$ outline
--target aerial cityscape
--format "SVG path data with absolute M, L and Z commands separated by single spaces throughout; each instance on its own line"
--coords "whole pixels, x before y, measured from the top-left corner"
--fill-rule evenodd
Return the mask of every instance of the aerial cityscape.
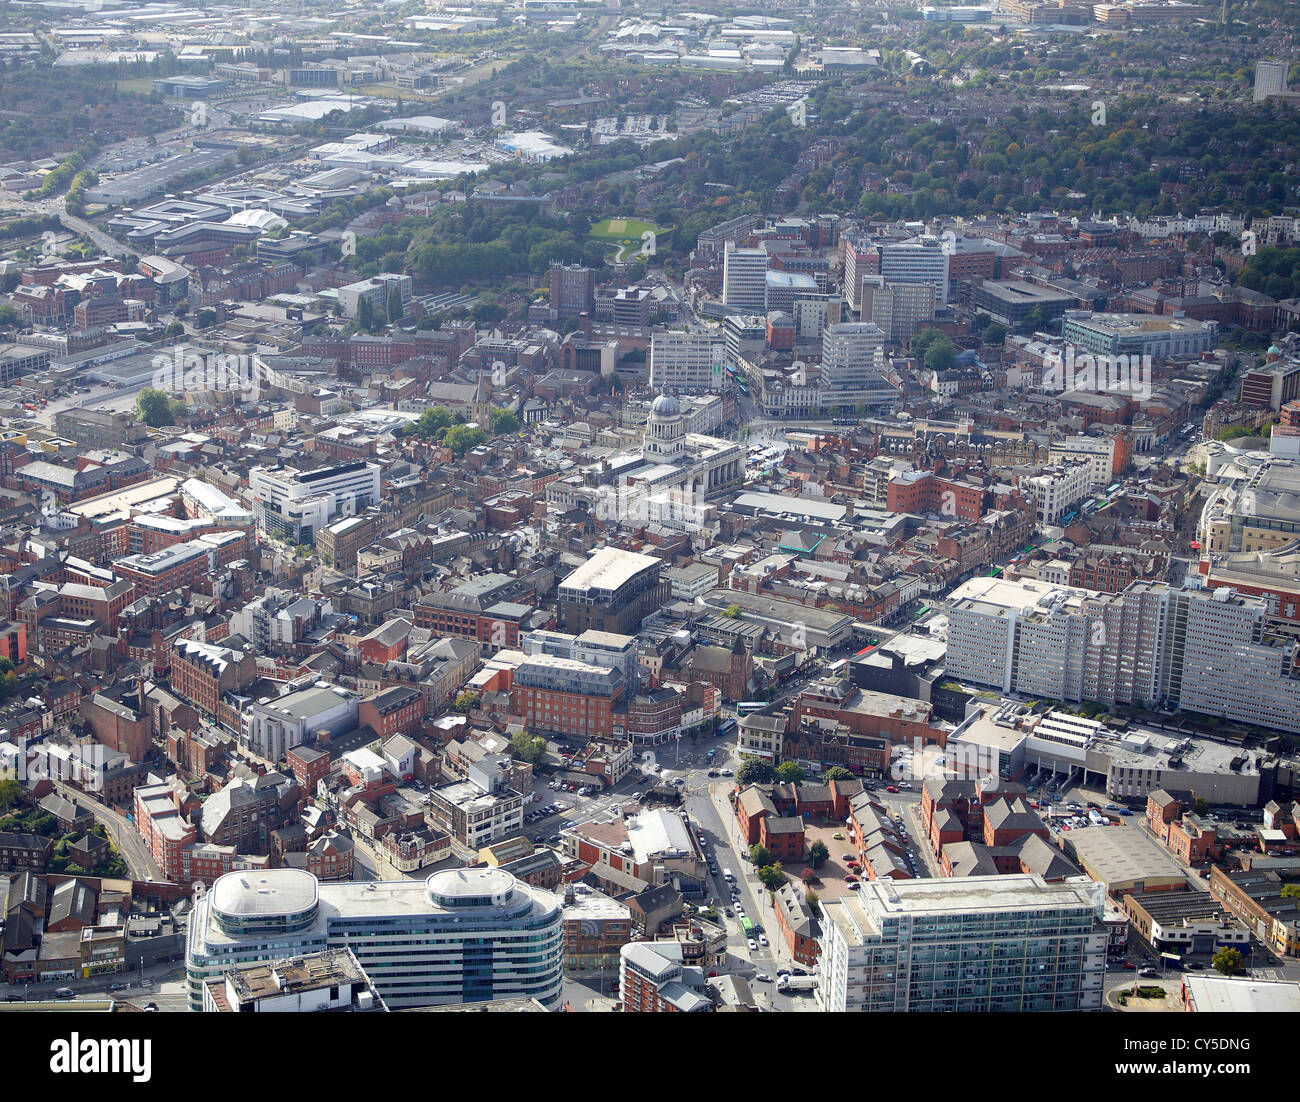
M 983 4 L 781 0 L 761 6 L 602 0 L 177 1 L 9 0 L 0 5 L 0 997 L 4 1013 L 491 1012 L 582 1013 L 1093 1012 L 1102 1017 L 1300 1012 L 1300 5 L 1283 0 L 988 0 Z M 73 1034 L 50 1071 L 103 1071 L 111 1052 Z

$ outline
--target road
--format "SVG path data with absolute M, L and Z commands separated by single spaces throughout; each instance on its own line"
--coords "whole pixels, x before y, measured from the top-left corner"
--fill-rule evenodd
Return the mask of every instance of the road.
M 85 236 L 106 253 L 113 256 L 129 255 L 137 257 L 142 256 L 140 252 L 108 235 L 86 220 L 68 214 L 66 210 L 60 209 L 59 216 L 65 226 Z M 59 203 L 61 209 L 62 199 Z
M 766 901 L 766 891 L 753 875 L 753 867 L 740 857 L 745 847 L 735 820 L 726 802 L 726 794 L 731 782 L 723 781 L 704 785 L 688 783 L 686 808 L 697 829 L 705 835 L 704 848 L 720 871 L 717 876 L 710 875 L 711 893 L 720 909 L 732 905 L 730 888 L 720 873 L 728 869 L 734 873 L 739 902 L 750 921 L 761 927 L 770 944 L 751 950 L 739 924 L 739 916 L 722 919 L 727 931 L 727 957 L 719 971 L 746 977 L 761 1009 L 783 1012 L 811 1008 L 812 1000 L 806 996 L 787 996 L 775 991 L 776 970 L 795 966 L 783 951 L 783 942 L 777 930 L 774 913 Z M 768 982 L 757 980 L 760 975 L 768 977 Z
M 54 786 L 60 794 L 89 808 L 93 813 L 97 821 L 104 825 L 135 880 L 144 880 L 150 878 L 162 880 L 162 873 L 130 821 L 120 813 L 81 790 L 55 779 Z
M 52 999 L 54 990 L 61 987 L 71 988 L 75 993 L 75 1000 L 109 999 L 141 1011 L 147 1003 L 154 1003 L 160 1012 L 185 1012 L 188 1008 L 185 993 L 185 968 L 182 962 L 164 962 L 141 970 L 113 973 L 82 980 L 65 980 L 36 984 L 0 984 L 0 1001 L 16 996 L 32 1002 Z M 128 985 L 117 991 L 109 989 L 116 984 Z

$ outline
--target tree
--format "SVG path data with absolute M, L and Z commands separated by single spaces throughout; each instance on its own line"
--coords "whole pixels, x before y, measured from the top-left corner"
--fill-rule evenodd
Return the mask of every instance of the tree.
M 786 877 L 781 865 L 778 861 L 777 863 L 761 867 L 757 871 L 757 877 L 764 886 L 774 891 L 785 883 Z
M 736 604 L 731 604 L 723 611 L 722 615 L 726 617 L 734 619 L 740 616 L 741 610 L 740 606 Z
M 828 860 L 830 855 L 828 848 L 823 841 L 818 840 L 813 843 L 809 850 L 809 859 L 810 863 L 814 869 L 819 869 Z
M 956 347 L 946 335 L 941 335 L 930 343 L 923 357 L 924 365 L 932 371 L 941 372 L 949 370 L 952 366 L 956 356 Z
M 478 694 L 470 691 L 462 691 L 455 698 L 451 705 L 452 710 L 463 714 L 474 708 L 477 704 L 479 699 Z
M 493 408 L 490 414 L 491 428 L 494 435 L 511 435 L 519 431 L 520 423 L 514 413 L 508 410 Z
M 151 387 L 145 387 L 140 393 L 137 399 L 137 413 L 147 426 L 154 428 L 172 425 L 175 420 L 172 402 L 164 391 Z
M 216 311 L 210 308 L 204 308 L 197 313 L 195 320 L 195 327 L 202 329 L 210 328 L 218 323 L 218 316 Z
M 848 769 L 842 766 L 836 765 L 826 770 L 821 777 L 823 781 L 828 782 L 835 780 L 850 780 L 854 778 L 854 774 Z
M 1300 884 L 1294 883 L 1282 885 L 1279 895 L 1284 898 L 1300 899 Z
M 1212 959 L 1212 967 L 1225 976 L 1231 976 L 1239 974 L 1244 970 L 1245 963 L 1242 955 L 1237 949 L 1230 947 L 1223 947 L 1215 952 Z
M 1199 816 L 1207 814 L 1209 810 L 1209 803 L 1203 798 L 1197 797 L 1194 802 L 1194 813 Z
M 775 780 L 776 772 L 771 763 L 763 759 L 756 759 L 748 760 L 737 772 L 736 779 L 738 785 L 742 787 L 754 784 L 770 784 Z
M 542 758 L 546 751 L 547 744 L 545 739 L 539 736 L 530 736 L 527 731 L 522 730 L 512 735 L 510 742 L 512 749 L 517 757 L 528 764 L 535 765 Z
M 780 764 L 776 769 L 776 777 L 779 782 L 785 784 L 797 784 L 802 782 L 805 775 L 803 770 L 796 762 L 788 761 Z
M 818 904 L 819 904 L 819 897 L 814 891 L 807 891 L 805 898 L 806 905 L 815 912 Z
M 21 784 L 15 778 L 6 778 L 0 781 L 0 811 L 6 811 L 16 803 L 21 798 L 22 792 Z
M 462 456 L 468 451 L 482 444 L 486 439 L 486 434 L 482 428 L 465 425 L 454 425 L 446 430 L 443 436 L 443 444 L 451 449 L 458 458 Z
M 764 867 L 771 863 L 771 856 L 768 850 L 759 843 L 749 846 L 748 854 L 751 861 L 756 867 Z

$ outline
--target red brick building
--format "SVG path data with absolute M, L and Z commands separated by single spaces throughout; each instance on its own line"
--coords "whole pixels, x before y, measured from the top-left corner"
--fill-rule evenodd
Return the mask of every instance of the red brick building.
M 423 693 L 417 687 L 389 687 L 376 695 L 360 702 L 358 706 L 358 725 L 371 727 L 377 734 L 386 739 L 397 734 L 411 735 L 417 732 L 422 724 L 424 705 Z
M 250 651 L 240 653 L 228 648 L 187 640 L 177 640 L 171 651 L 170 685 L 173 692 L 187 700 L 202 712 L 214 716 L 222 715 L 221 701 L 222 694 L 245 688 L 257 678 L 255 655 Z
M 955 517 L 970 521 L 978 521 L 983 514 L 985 488 L 973 483 L 940 477 L 930 472 L 911 472 L 888 483 L 886 489 L 886 507 L 892 512 L 932 514 Z

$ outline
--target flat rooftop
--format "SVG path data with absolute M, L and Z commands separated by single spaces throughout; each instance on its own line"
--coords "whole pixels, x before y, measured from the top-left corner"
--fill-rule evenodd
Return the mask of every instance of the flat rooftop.
M 597 589 L 614 592 L 641 573 L 664 565 L 663 559 L 615 548 L 602 548 L 562 580 L 561 587 L 572 589 Z
M 1140 881 L 1148 885 L 1154 882 L 1186 882 L 1186 876 L 1180 863 L 1156 839 L 1141 828 L 1125 825 L 1083 827 L 1072 830 L 1062 840 L 1080 865 L 1093 879 L 1110 887 L 1132 885 Z
M 1216 976 L 1206 973 L 1188 973 L 1182 979 L 1197 1012 L 1249 1012 L 1300 1013 L 1300 984 L 1291 982 L 1272 982 L 1239 977 L 1231 978 Z

